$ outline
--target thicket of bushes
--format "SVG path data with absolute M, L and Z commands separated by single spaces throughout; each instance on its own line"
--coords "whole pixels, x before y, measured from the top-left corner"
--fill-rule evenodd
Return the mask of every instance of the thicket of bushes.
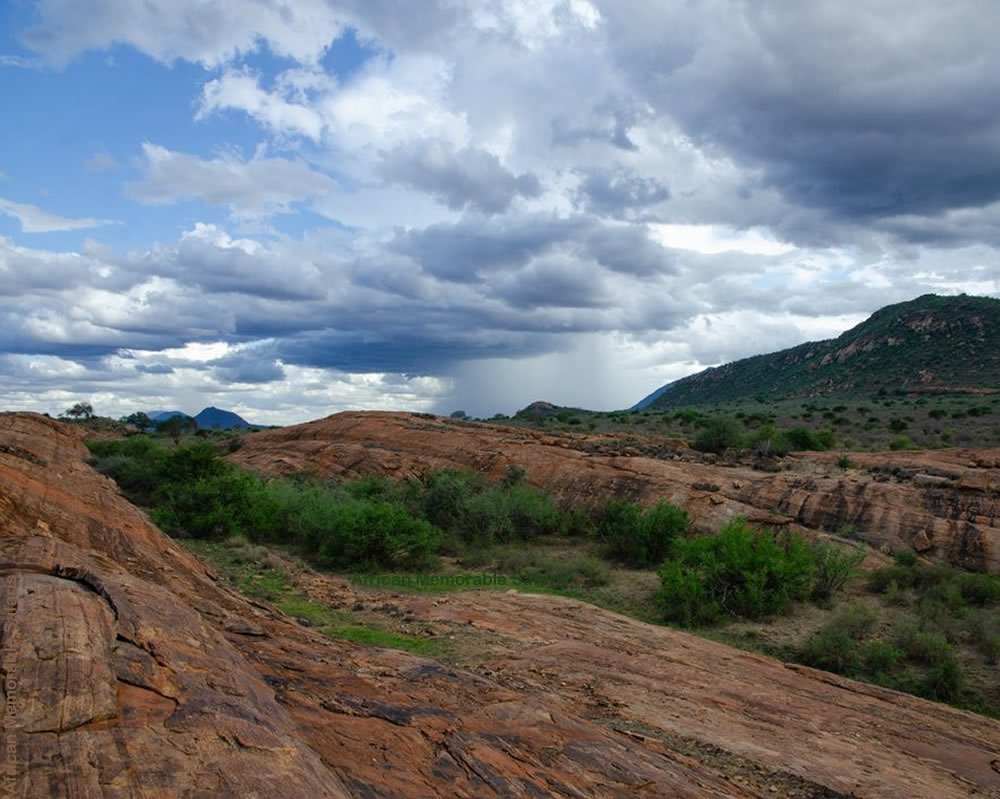
M 564 512 L 547 495 L 524 484 L 525 471 L 513 466 L 496 485 L 471 472 L 443 471 L 429 473 L 424 480 L 396 483 L 382 477 L 368 477 L 339 485 L 311 479 L 282 478 L 265 481 L 221 459 L 216 445 L 201 441 L 171 448 L 152 438 L 137 436 L 129 439 L 91 442 L 92 463 L 98 470 L 112 477 L 134 502 L 150 508 L 152 520 L 171 535 L 215 539 L 241 535 L 250 540 L 297 545 L 308 556 L 325 565 L 348 567 L 413 567 L 424 563 L 437 552 L 463 545 L 484 547 L 564 533 L 587 533 L 593 526 L 588 516 L 578 511 Z
M 830 430 L 816 431 L 803 427 L 782 430 L 767 422 L 746 432 L 738 420 L 725 416 L 714 416 L 700 421 L 702 425 L 691 446 L 700 451 L 721 454 L 729 449 L 748 449 L 762 456 L 780 456 L 792 451 L 802 451 L 806 450 L 823 451 L 833 447 L 836 435 Z M 744 422 L 748 421 L 750 417 L 745 417 Z
M 841 589 L 858 564 L 859 558 L 852 553 L 833 549 L 830 545 L 810 546 L 797 534 L 753 530 L 743 519 L 737 519 L 724 527 L 717 535 L 680 539 L 675 542 L 670 556 L 660 567 L 661 586 L 658 599 L 666 619 L 687 626 L 713 624 L 727 617 L 754 618 L 781 613 L 795 600 L 827 598 L 834 591 Z
M 215 539 L 243 536 L 251 541 L 291 544 L 322 565 L 350 568 L 412 568 L 426 563 L 437 554 L 457 554 L 557 535 L 588 535 L 598 539 L 607 558 L 635 568 L 661 568 L 660 601 L 667 619 L 685 624 L 712 623 L 727 615 L 753 617 L 783 611 L 792 600 L 824 597 L 841 588 L 857 562 L 837 548 L 807 546 L 798 536 L 754 532 L 742 521 L 733 522 L 714 537 L 685 537 L 690 520 L 684 511 L 664 501 L 645 510 L 635 503 L 613 500 L 594 511 L 560 509 L 549 496 L 526 485 L 524 470 L 512 466 L 497 484 L 473 472 L 433 471 L 420 481 L 395 482 L 375 476 L 336 485 L 310 478 L 278 478 L 265 481 L 221 459 L 216 445 L 202 441 L 172 448 L 145 436 L 123 440 L 91 442 L 94 466 L 115 479 L 132 501 L 150 508 L 152 518 L 171 535 Z M 597 584 L 608 575 L 588 564 L 585 583 Z M 539 569 L 538 563 L 521 565 L 526 572 Z
M 890 605 L 911 607 L 914 613 L 900 616 L 896 622 L 883 621 L 875 609 L 860 603 L 842 610 L 807 642 L 797 656 L 802 662 L 850 677 L 891 687 L 933 699 L 967 705 L 976 709 L 997 713 L 965 687 L 965 677 L 958 655 L 958 643 L 970 644 L 989 666 L 1000 661 L 1000 577 L 962 571 L 944 564 L 920 565 L 914 552 L 901 553 L 894 564 L 871 573 L 868 578 L 869 591 L 883 595 Z

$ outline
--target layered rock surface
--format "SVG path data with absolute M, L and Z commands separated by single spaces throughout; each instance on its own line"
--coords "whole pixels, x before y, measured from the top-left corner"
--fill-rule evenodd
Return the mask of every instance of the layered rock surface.
M 649 438 L 627 443 L 608 436 L 562 434 L 408 414 L 376 413 L 343 413 L 310 423 L 250 435 L 232 459 L 262 473 L 314 472 L 331 477 L 381 473 L 401 478 L 417 476 L 436 468 L 472 468 L 498 479 L 511 463 L 526 468 L 530 482 L 569 502 L 598 501 L 615 495 L 648 503 L 664 498 L 689 510 L 696 528 L 710 533 L 737 515 L 762 525 L 851 535 L 893 552 L 906 548 L 971 569 L 1000 573 L 1000 450 L 953 450 L 851 455 L 852 467 L 845 471 L 836 467 L 837 455 L 816 454 L 784 459 L 785 470 L 774 472 L 709 463 L 679 442 Z
M 234 592 L 153 526 L 83 461 L 87 453 L 75 429 L 31 414 L 0 414 L 0 666 L 4 675 L 0 785 L 11 796 L 419 797 L 547 796 L 802 797 L 1000 796 L 1000 722 L 740 652 L 680 632 L 656 628 L 567 600 L 515 595 L 456 595 L 412 609 L 445 625 L 480 626 L 504 641 L 491 668 L 479 675 L 414 656 L 330 640 Z M 579 699 L 584 681 L 618 709 L 606 720 Z M 748 783 L 733 766 L 734 758 L 761 765 L 775 790 Z M 545 677 L 508 679 L 502 670 Z

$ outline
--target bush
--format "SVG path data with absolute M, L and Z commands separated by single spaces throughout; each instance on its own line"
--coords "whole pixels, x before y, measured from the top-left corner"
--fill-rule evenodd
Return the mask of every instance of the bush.
M 1000 577 L 993 575 L 973 573 L 961 573 L 958 578 L 958 587 L 964 599 L 973 605 L 983 606 L 1000 601 Z
M 861 659 L 857 644 L 845 630 L 830 626 L 824 628 L 809 638 L 799 655 L 799 659 L 805 664 L 823 670 L 844 674 L 856 674 L 859 668 Z
M 776 429 L 773 425 L 768 424 L 761 427 L 750 436 L 748 444 L 759 457 L 780 457 L 786 455 L 792 448 L 784 433 Z
M 814 667 L 843 674 L 855 675 L 859 673 L 864 659 L 857 643 L 873 631 L 878 621 L 878 615 L 869 607 L 859 604 L 855 604 L 842 609 L 819 631 L 808 640 L 800 655 L 803 662 Z
M 958 698 L 964 679 L 964 674 L 957 660 L 953 655 L 949 654 L 938 662 L 933 665 L 921 686 L 920 694 L 936 701 L 951 702 Z
M 865 553 L 824 542 L 819 542 L 813 548 L 813 558 L 815 566 L 815 574 L 811 597 L 816 600 L 829 599 L 833 594 L 842 590 L 865 558 Z
M 424 478 L 423 507 L 424 514 L 431 523 L 445 530 L 450 530 L 461 520 L 466 502 L 474 494 L 483 489 L 485 483 L 481 477 L 475 473 L 450 470 L 429 472 Z
M 865 671 L 877 682 L 886 683 L 889 674 L 896 669 L 903 659 L 903 653 L 890 643 L 883 641 L 875 641 L 867 644 L 862 648 L 861 657 Z
M 779 539 L 772 531 L 757 532 L 749 528 L 744 520 L 738 519 L 724 527 L 717 535 L 677 540 L 673 557 L 660 568 L 661 585 L 658 600 L 667 619 L 687 625 L 715 622 L 724 616 L 754 618 L 784 611 L 791 601 L 808 597 L 812 589 L 814 569 L 811 551 L 799 536 L 788 534 Z
M 670 551 L 673 544 L 689 527 L 688 513 L 662 500 L 644 513 L 638 504 L 615 500 L 607 504 L 598 530 L 608 556 L 636 568 L 658 566 Z
M 328 522 L 328 530 L 320 542 L 316 553 L 318 562 L 322 565 L 376 567 L 411 567 L 426 562 L 435 550 L 441 532 L 425 520 L 415 518 L 400 504 L 353 500 L 336 506 Z
M 827 436 L 822 436 L 807 428 L 797 427 L 786 431 L 784 435 L 792 451 L 820 451 L 828 449 L 831 444 L 823 443 L 827 440 Z
M 1000 619 L 995 611 L 978 610 L 969 613 L 967 622 L 972 641 L 990 665 L 996 665 L 1000 660 Z
M 561 528 L 561 514 L 551 498 L 524 485 L 516 485 L 506 489 L 497 486 L 467 498 L 461 510 L 461 516 L 455 523 L 465 541 L 485 544 L 510 542 L 516 539 L 525 540 L 558 533 Z
M 945 636 L 940 632 L 935 630 L 923 629 L 919 621 L 908 619 L 897 625 L 894 635 L 894 643 L 909 659 L 928 665 L 938 665 L 951 655 L 951 648 Z
M 700 451 L 721 454 L 727 449 L 739 446 L 741 441 L 740 424 L 733 419 L 726 417 L 712 417 L 707 420 L 706 425 L 697 435 L 692 444 L 693 448 Z

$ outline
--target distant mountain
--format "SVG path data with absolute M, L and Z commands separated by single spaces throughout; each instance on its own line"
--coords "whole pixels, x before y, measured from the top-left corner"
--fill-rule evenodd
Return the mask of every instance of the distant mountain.
M 641 411 L 653 405 L 663 394 L 671 389 L 677 383 L 668 383 L 649 394 L 629 409 L 629 411 Z
M 161 422 L 176 416 L 181 416 L 189 418 L 193 418 L 182 412 L 178 411 L 154 411 L 147 414 L 153 422 Z
M 884 307 L 864 322 L 834 339 L 807 343 L 774 353 L 756 356 L 709 369 L 661 387 L 634 407 L 659 408 L 721 403 L 756 398 L 765 401 L 802 397 L 840 396 L 847 397 L 899 392 L 928 394 L 950 392 L 987 393 L 1000 388 L 1000 300 L 985 297 L 924 295 L 914 300 Z
M 229 411 L 212 407 L 207 407 L 197 414 L 194 419 L 200 429 L 229 429 L 240 428 L 245 429 L 253 426 L 237 414 Z

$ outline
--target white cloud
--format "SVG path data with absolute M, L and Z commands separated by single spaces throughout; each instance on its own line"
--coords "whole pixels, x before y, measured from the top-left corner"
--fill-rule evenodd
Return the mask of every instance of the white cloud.
M 315 62 L 341 31 L 344 17 L 323 0 L 301 0 L 291 3 L 280 0 L 258 0 L 249 4 L 238 0 L 221 0 L 211 3 L 200 0 L 146 0 L 139 2 L 108 0 L 81 4 L 73 0 L 39 0 L 35 8 L 40 22 L 23 36 L 27 44 L 57 63 L 64 63 L 85 50 L 107 48 L 116 43 L 127 44 L 166 64 L 180 58 L 212 67 L 256 50 L 264 43 L 277 55 L 307 62 Z
M 31 204 L 14 202 L 0 197 L 0 213 L 15 218 L 19 223 L 23 233 L 41 233 L 70 231 L 87 229 L 109 225 L 119 224 L 113 220 L 90 218 L 72 218 L 64 217 L 51 213 Z
M 227 206 L 234 216 L 242 218 L 264 217 L 292 211 L 294 204 L 335 192 L 339 189 L 333 179 L 313 169 L 303 161 L 257 155 L 247 161 L 233 155 L 225 155 L 208 160 L 170 150 L 161 146 L 147 142 L 143 144 L 143 180 L 128 185 L 129 193 L 141 202 L 153 205 L 167 205 L 190 199 L 200 199 L 210 204 Z
M 295 89 L 298 96 L 288 96 L 279 88 L 271 92 L 263 90 L 259 83 L 259 77 L 247 71 L 227 70 L 219 78 L 208 82 L 204 85 L 200 106 L 196 118 L 203 119 L 214 112 L 226 110 L 237 110 L 245 112 L 274 133 L 300 135 L 318 141 L 322 134 L 324 123 L 318 111 L 310 105 L 310 99 L 302 94 L 307 91 L 289 75 L 283 85 L 286 89 Z M 313 84 L 308 87 L 310 94 L 322 87 L 331 91 L 333 82 L 318 73 L 322 78 L 321 85 Z
M 768 232 L 755 229 L 740 231 L 717 225 L 654 224 L 650 226 L 656 240 L 665 246 L 690 250 L 704 254 L 716 254 L 728 252 L 738 252 L 762 255 L 779 255 L 795 250 L 794 246 L 777 240 Z

